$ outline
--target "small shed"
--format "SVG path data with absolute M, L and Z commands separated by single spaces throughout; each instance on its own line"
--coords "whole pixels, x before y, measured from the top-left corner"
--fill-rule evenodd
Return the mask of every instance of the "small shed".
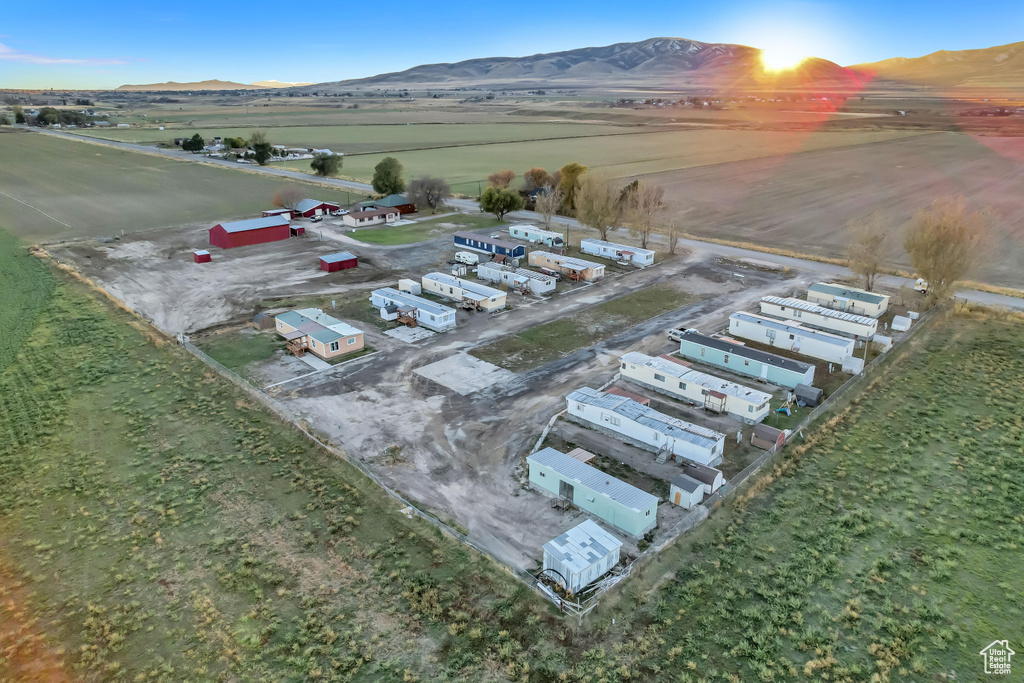
M 566 453 L 568 456 L 583 463 L 588 464 L 596 458 L 596 455 L 582 448 L 578 447 Z
M 897 315 L 892 318 L 891 329 L 898 332 L 904 332 L 910 329 L 912 322 L 910 316 L 901 316 Z
M 722 472 L 715 468 L 688 461 L 683 464 L 684 468 L 684 473 L 694 479 L 701 482 L 704 486 L 704 491 L 706 495 L 710 495 L 718 491 L 720 487 L 724 484 L 724 478 Z
M 690 509 L 700 504 L 703 499 L 705 488 L 703 483 L 685 474 L 679 474 L 671 481 L 670 490 L 670 498 L 671 502 L 686 509 Z
M 193 252 L 193 258 L 195 263 L 204 263 L 211 262 L 212 259 L 211 254 L 208 250 L 197 250 Z
M 263 312 L 256 314 L 253 319 L 253 326 L 260 330 L 267 329 L 273 329 L 276 325 L 276 316 Z
M 293 225 L 289 227 L 292 236 L 305 236 L 306 228 L 302 226 L 297 226 Z
M 821 403 L 823 398 L 823 390 L 819 388 L 804 384 L 797 384 L 794 391 L 797 401 L 802 403 L 806 406 L 815 407 Z
M 588 519 L 545 544 L 543 561 L 544 575 L 549 579 L 555 582 L 568 593 L 577 593 L 607 573 L 618 564 L 622 542 L 594 522 Z
M 754 425 L 751 440 L 751 444 L 763 449 L 767 450 L 777 446 L 780 447 L 785 444 L 785 432 L 762 423 Z
M 320 269 L 328 272 L 332 272 L 358 267 L 358 260 L 355 255 L 346 251 L 336 253 L 320 257 Z

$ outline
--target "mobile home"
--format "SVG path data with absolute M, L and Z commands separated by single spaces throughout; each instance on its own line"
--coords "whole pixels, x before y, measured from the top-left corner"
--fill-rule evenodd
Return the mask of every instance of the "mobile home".
M 626 397 L 601 392 L 588 387 L 581 387 L 566 397 L 568 414 L 596 430 L 613 434 L 619 438 L 662 455 L 673 456 L 680 461 L 684 458 L 706 465 L 716 465 L 722 461 L 725 434 L 666 415 Z
M 750 348 L 737 341 L 703 335 L 693 329 L 674 333 L 680 342 L 680 356 L 709 365 L 718 367 L 734 373 L 759 379 L 782 387 L 793 388 L 798 384 L 813 384 L 815 365 Z
M 654 263 L 655 252 L 651 250 L 589 238 L 580 241 L 580 250 L 584 253 L 618 261 L 627 261 L 640 266 L 650 265 Z
M 529 266 L 541 268 L 547 268 L 565 275 L 575 281 L 595 281 L 603 278 L 605 273 L 605 265 L 572 257 L 541 251 L 532 251 L 529 255 Z
M 539 243 L 549 247 L 561 247 L 565 244 L 562 235 L 557 232 L 542 229 L 531 225 L 521 224 L 509 226 L 508 230 L 510 237 L 529 241 L 531 243 Z
M 546 294 L 555 290 L 556 286 L 555 278 L 541 273 L 494 262 L 484 262 L 478 266 L 477 275 L 482 279 L 493 282 L 506 284 L 509 288 L 524 291 L 529 291 L 536 295 Z
M 622 542 L 591 520 L 587 519 L 543 545 L 543 566 L 547 578 L 554 581 L 568 593 L 574 594 L 598 580 L 618 564 Z
M 704 407 L 714 412 L 723 413 L 749 424 L 760 422 L 769 414 L 771 394 L 716 377 L 693 369 L 669 357 L 653 357 L 637 352 L 629 352 L 620 357 L 620 373 L 624 379 L 677 399 Z
M 550 447 L 546 447 L 528 457 L 529 479 L 532 488 L 551 496 L 567 500 L 581 509 L 636 538 L 640 538 L 657 523 L 657 498 L 648 493 Z
M 388 287 L 371 291 L 370 302 L 373 307 L 380 309 L 386 309 L 390 307 L 410 307 L 418 325 L 439 332 L 454 328 L 456 324 L 456 311 L 452 308 Z
M 760 309 L 762 314 L 777 318 L 796 321 L 802 325 L 845 336 L 868 340 L 872 339 L 877 332 L 878 319 L 823 307 L 801 299 L 766 296 L 761 298 Z
M 856 288 L 833 283 L 818 283 L 809 286 L 806 300 L 824 307 L 876 318 L 882 315 L 887 311 L 889 296 L 879 294 Z
M 526 254 L 525 246 L 494 237 L 485 236 L 469 231 L 459 231 L 453 234 L 453 240 L 455 247 L 462 248 L 484 253 L 497 255 L 515 259 L 523 258 Z
M 289 348 L 297 353 L 308 351 L 325 360 L 345 355 L 360 350 L 364 347 L 364 339 L 362 331 L 327 314 L 320 309 L 310 308 L 289 311 L 275 316 L 275 329 L 288 342 Z
M 431 293 L 459 302 L 467 301 L 487 311 L 503 309 L 506 304 L 506 292 L 475 282 L 438 272 L 432 272 L 421 277 L 422 290 Z
M 853 339 L 811 329 L 798 324 L 744 312 L 735 312 L 730 317 L 729 331 L 731 335 L 773 346 L 830 362 L 841 363 L 853 354 L 855 343 Z

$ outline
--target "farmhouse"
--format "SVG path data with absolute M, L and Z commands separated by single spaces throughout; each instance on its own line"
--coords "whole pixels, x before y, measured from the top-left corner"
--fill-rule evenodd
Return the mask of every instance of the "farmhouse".
M 686 509 L 691 509 L 702 502 L 705 491 L 703 483 L 685 474 L 680 474 L 671 480 L 670 491 L 670 500 L 675 504 Z
M 824 307 L 877 318 L 886 312 L 890 297 L 860 289 L 833 283 L 817 283 L 808 287 L 807 300 Z
M 456 311 L 452 308 L 435 303 L 412 294 L 401 292 L 393 288 L 388 287 L 371 291 L 370 299 L 371 305 L 381 310 L 382 318 L 393 313 L 392 308 L 406 307 L 418 325 L 438 332 L 453 328 L 456 324 Z
M 593 428 L 622 437 L 658 454 L 661 462 L 673 455 L 678 460 L 685 458 L 707 465 L 714 465 L 722 462 L 725 434 L 666 415 L 626 397 L 601 392 L 588 387 L 582 387 L 567 395 L 567 413 Z
M 430 292 L 455 301 L 467 301 L 487 311 L 502 309 L 506 306 L 506 292 L 478 283 L 438 272 L 433 272 L 422 276 L 421 283 L 423 291 Z
M 306 198 L 299 201 L 293 208 L 294 215 L 310 218 L 315 216 L 319 216 L 340 210 L 339 204 Z
M 556 582 L 562 589 L 571 594 L 577 593 L 607 573 L 618 564 L 622 542 L 606 531 L 593 521 L 588 519 L 543 545 L 543 567 L 548 579 Z
M 715 468 L 706 466 L 691 462 L 687 462 L 682 464 L 684 473 L 703 484 L 705 494 L 710 495 L 716 492 L 723 485 L 724 481 L 722 472 Z
M 730 317 L 729 331 L 731 335 L 774 346 L 830 362 L 841 363 L 847 358 L 853 355 L 855 343 L 853 339 L 806 328 L 801 325 L 746 312 L 735 312 Z
M 464 248 L 479 252 L 497 255 L 515 259 L 525 257 L 525 247 L 511 242 L 494 237 L 488 237 L 469 231 L 459 231 L 453 234 L 453 241 L 455 246 Z
M 416 212 L 416 207 L 405 194 L 390 194 L 380 199 L 366 201 L 361 203 L 361 207 L 366 208 L 376 208 L 395 209 L 402 215 Z
M 271 216 L 237 221 L 219 223 L 209 230 L 209 238 L 210 244 L 224 249 L 289 239 L 291 234 L 288 219 L 282 216 Z
M 364 340 L 362 331 L 329 315 L 316 307 L 285 312 L 276 316 L 275 325 L 277 332 L 287 340 L 289 349 L 298 354 L 308 351 L 325 360 L 355 352 L 364 348 Z
M 770 394 L 697 371 L 668 357 L 653 357 L 637 352 L 629 352 L 620 357 L 620 372 L 623 378 L 672 397 L 698 405 L 714 412 L 727 414 L 749 424 L 760 422 L 769 412 Z
M 564 245 L 562 234 L 555 232 L 541 229 L 535 226 L 523 224 L 509 226 L 509 235 L 514 238 L 526 240 L 532 243 L 540 243 L 550 247 L 560 247 Z
M 580 250 L 584 253 L 618 261 L 627 261 L 640 266 L 650 265 L 654 263 L 655 252 L 652 250 L 604 241 L 591 238 L 580 240 Z
M 877 333 L 878 319 L 823 307 L 801 299 L 766 296 L 761 298 L 760 309 L 762 314 L 777 318 L 798 321 L 801 325 L 819 329 L 835 334 L 869 340 Z
M 320 269 L 328 272 L 332 272 L 358 267 L 358 260 L 355 255 L 346 251 L 336 253 L 320 257 Z
M 779 386 L 792 388 L 801 383 L 812 385 L 814 377 L 814 365 L 754 349 L 748 348 L 736 341 L 706 336 L 694 330 L 687 330 L 677 335 L 680 341 L 680 353 L 683 357 L 728 370 L 735 373 L 756 378 Z
M 605 265 L 572 257 L 541 251 L 532 251 L 529 255 L 529 265 L 534 267 L 545 268 L 564 274 L 574 281 L 595 281 L 603 278 L 605 273 Z
M 398 209 L 388 208 L 381 208 L 379 209 L 368 209 L 360 211 L 351 212 L 342 216 L 342 221 L 344 225 L 351 227 L 366 227 L 376 225 L 396 222 L 400 216 Z
M 504 283 L 511 289 L 522 291 L 528 291 L 536 295 L 547 293 L 555 290 L 557 281 L 553 277 L 525 269 L 491 261 L 482 263 L 478 266 L 477 275 L 482 279 L 497 283 Z
M 530 486 L 541 492 L 570 502 L 585 511 L 637 538 L 641 537 L 656 524 L 657 512 L 657 498 L 650 494 L 552 448 L 547 447 L 527 457 Z

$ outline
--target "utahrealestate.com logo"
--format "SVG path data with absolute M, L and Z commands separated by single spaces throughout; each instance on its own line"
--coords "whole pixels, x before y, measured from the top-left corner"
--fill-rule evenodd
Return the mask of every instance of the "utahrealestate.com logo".
M 995 640 L 978 653 L 984 658 L 984 674 L 1011 674 L 1011 659 L 1015 652 L 1009 648 L 1008 640 Z

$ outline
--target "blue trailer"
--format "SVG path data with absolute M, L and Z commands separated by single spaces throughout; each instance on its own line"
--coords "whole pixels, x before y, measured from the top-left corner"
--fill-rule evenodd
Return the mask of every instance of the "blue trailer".
M 460 231 L 453 234 L 454 246 L 483 253 L 503 256 L 516 259 L 525 257 L 526 251 L 524 246 L 497 238 L 482 235 L 469 231 Z

